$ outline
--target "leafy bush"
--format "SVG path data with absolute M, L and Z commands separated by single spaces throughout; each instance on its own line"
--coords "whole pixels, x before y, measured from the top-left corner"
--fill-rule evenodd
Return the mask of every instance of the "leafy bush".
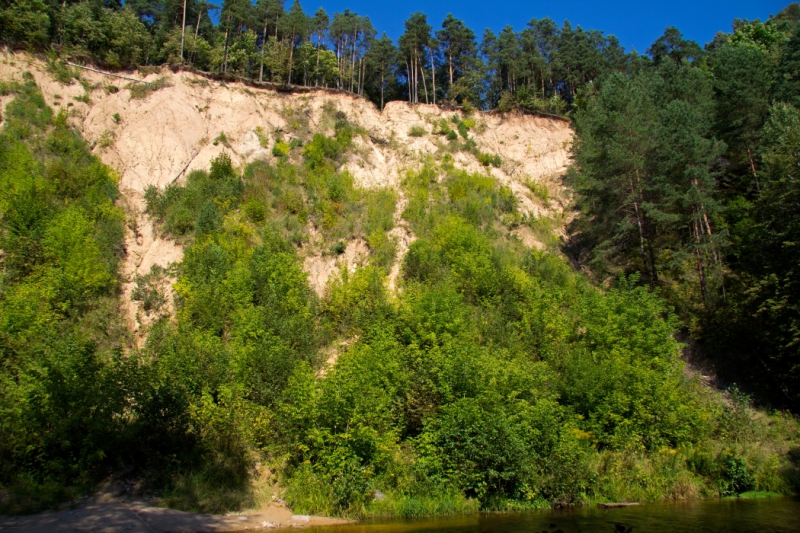
M 227 147 L 229 147 L 229 141 L 225 133 L 224 132 L 220 132 L 219 134 L 214 140 L 212 144 L 216 146 L 221 143 L 222 144 Z
M 253 198 L 243 205 L 243 209 L 246 216 L 254 223 L 263 223 L 266 219 L 267 213 L 267 209 L 264 203 L 257 199 Z
M 487 167 L 490 165 L 500 168 L 502 161 L 498 154 L 491 154 L 479 152 L 477 156 L 478 160 L 483 166 Z
M 288 144 L 282 141 L 276 141 L 275 145 L 273 146 L 272 151 L 273 156 L 278 157 L 282 157 L 286 156 L 290 152 L 291 148 Z
M 335 255 L 340 255 L 346 252 L 347 245 L 345 242 L 340 240 L 335 243 L 331 246 L 331 253 Z
M 387 269 L 392 266 L 396 253 L 396 239 L 390 236 L 384 231 L 377 229 L 367 236 L 367 240 L 372 256 L 375 265 L 383 267 Z
M 130 99 L 141 99 L 145 98 L 155 91 L 171 86 L 171 84 L 167 77 L 161 76 L 152 82 L 130 83 L 124 87 L 130 91 Z
M 549 190 L 546 184 L 530 180 L 526 180 L 525 185 L 534 195 L 543 201 L 546 205 L 549 204 L 550 194 Z
M 153 265 L 148 273 L 142 276 L 137 274 L 135 277 L 135 287 L 131 294 L 131 300 L 142 302 L 142 309 L 147 313 L 160 314 L 167 302 L 166 293 L 164 289 L 166 270 L 162 267 L 158 265 Z
M 427 131 L 423 126 L 415 125 L 417 126 L 412 126 L 409 130 L 408 134 L 412 137 L 421 137 L 425 135 L 426 135 Z
M 164 223 L 164 230 L 178 237 L 189 236 L 194 230 L 199 234 L 214 232 L 221 226 L 224 215 L 233 209 L 237 208 L 244 192 L 244 183 L 234 170 L 231 160 L 226 152 L 223 152 L 211 162 L 211 172 L 195 171 L 188 174 L 186 186 L 169 185 L 162 193 L 152 186 L 145 190 L 146 212 Z
M 4 422 L 0 438 L 0 484 L 20 492 L 9 499 L 10 505 L 19 509 L 51 504 L 54 498 L 71 494 L 71 487 L 98 479 L 112 465 L 133 460 L 122 443 L 126 425 L 118 415 L 133 407 L 119 387 L 138 387 L 128 374 L 137 363 L 121 358 L 125 330 L 116 317 L 117 266 L 121 253 L 124 216 L 114 204 L 117 196 L 115 174 L 92 155 L 86 143 L 68 125 L 64 113 L 54 117 L 35 84 L 29 78 L 6 108 L 7 116 L 0 137 L 0 248 L 4 250 L 3 275 L 0 279 L 0 328 L 5 362 L 0 376 L 1 416 Z M 30 490 L 41 491 L 40 496 L 24 497 Z M 57 485 L 65 488 L 54 493 L 51 489 Z
M 71 84 L 73 79 L 78 78 L 78 75 L 74 68 L 69 67 L 66 63 L 58 58 L 54 55 L 48 55 L 47 62 L 47 71 L 52 74 L 55 79 L 61 83 L 66 84 Z

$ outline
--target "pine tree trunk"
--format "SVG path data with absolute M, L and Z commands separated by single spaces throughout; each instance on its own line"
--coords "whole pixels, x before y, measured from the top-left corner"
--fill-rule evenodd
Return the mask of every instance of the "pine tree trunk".
M 407 74 L 408 96 L 409 94 L 409 104 L 412 104 L 412 94 L 411 83 L 412 85 L 411 77 L 411 73 L 408 60 L 406 60 Z
M 365 86 L 366 70 L 366 66 L 367 66 L 366 62 L 363 57 L 361 60 L 361 68 L 362 70 L 360 88 L 360 95 L 363 96 Z
M 433 57 L 432 50 L 429 46 L 429 53 L 431 62 L 432 84 L 433 104 L 436 105 L 436 97 L 435 74 L 435 67 Z
M 652 269 L 648 265 L 647 255 L 645 251 L 645 245 L 644 230 L 638 201 L 634 198 L 633 202 L 640 242 L 640 252 L 642 257 L 644 269 L 652 273 Z M 638 196 L 633 180 L 629 179 L 632 194 L 636 197 Z
M 267 37 L 266 33 L 267 29 L 267 24 L 265 19 L 263 34 L 262 44 L 260 58 L 260 63 L 259 82 L 263 82 L 264 59 L 264 55 L 267 41 Z
M 59 18 L 58 29 L 58 41 L 59 45 L 63 45 L 64 23 L 65 14 L 64 12 L 65 10 L 66 0 L 62 0 Z M 149 55 L 148 58 L 149 60 Z
M 749 146 L 748 145 L 747 149 L 750 162 L 752 171 L 754 177 L 756 182 L 757 190 L 760 194 L 761 190 L 760 186 L 760 182 L 758 177 L 751 150 Z
M 708 289 L 703 258 L 702 257 L 702 253 L 700 249 L 701 238 L 697 220 L 694 220 L 690 228 L 694 235 L 696 247 L 695 248 L 695 256 L 696 262 L 704 305 L 707 312 L 710 312 L 708 293 Z
M 184 55 L 185 30 L 186 20 L 186 10 L 187 0 L 184 0 L 183 5 L 182 29 L 181 36 L 181 49 L 180 53 L 181 63 L 183 63 Z
M 290 87 L 292 76 L 293 59 L 294 39 L 295 39 L 294 28 L 292 30 L 292 36 L 289 45 L 290 50 L 288 70 L 288 84 Z
M 648 217 L 643 216 L 644 226 L 647 239 L 647 246 L 649 258 L 650 258 L 651 272 L 652 279 L 654 284 L 658 282 L 658 277 L 655 259 L 655 254 L 653 246 L 654 237 L 653 236 L 652 225 Z M 637 185 L 636 192 L 639 199 L 640 203 L 644 203 L 644 199 L 642 191 L 641 179 L 638 167 L 636 170 L 636 183 Z
M 316 58 L 315 79 L 315 87 L 318 87 L 319 65 L 320 51 L 320 47 L 321 35 L 317 34 L 318 39 L 317 50 Z
M 223 72 L 227 72 L 228 50 L 228 33 L 227 29 L 225 33 L 224 44 L 224 49 L 225 47 L 224 55 Z
M 653 235 L 652 224 L 648 217 L 644 216 L 643 218 L 647 240 L 647 244 L 648 254 L 650 259 L 652 280 L 654 284 L 658 283 L 658 272 L 656 266 L 655 255 L 653 243 L 654 239 Z
M 420 104 L 419 91 L 419 58 L 420 57 L 416 56 L 414 62 L 414 67 L 415 89 L 415 104 Z
M 197 49 L 197 39 L 199 32 L 199 26 L 201 18 L 201 12 L 202 11 L 198 10 L 198 17 L 196 25 L 196 28 L 194 36 L 194 47 L 192 52 L 190 56 L 190 63 L 194 64 L 193 63 L 196 47 Z
M 413 82 L 413 94 L 412 103 L 417 105 L 418 101 L 418 87 L 417 70 L 416 59 L 412 53 L 411 61 Z
M 354 83 L 355 65 L 354 52 L 354 48 L 351 48 L 350 52 L 349 75 L 349 83 L 348 88 L 349 92 L 354 93 Z
M 449 58 L 449 75 L 450 89 L 452 90 L 454 74 L 453 67 L 452 51 L 448 56 Z
M 421 63 L 420 62 L 419 69 L 420 67 L 420 72 L 422 76 L 423 87 L 425 95 L 426 104 L 428 104 L 429 103 L 427 87 L 425 76 L 424 69 Z

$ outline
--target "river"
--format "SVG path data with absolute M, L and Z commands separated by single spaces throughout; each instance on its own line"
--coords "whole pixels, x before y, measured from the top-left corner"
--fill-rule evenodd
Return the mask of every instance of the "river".
M 553 533 L 559 529 L 564 533 L 591 532 L 612 533 L 620 529 L 638 533 L 800 533 L 800 498 L 770 498 L 747 500 L 711 500 L 648 504 L 635 507 L 608 509 L 588 507 L 540 512 L 488 513 L 467 516 L 443 517 L 413 520 L 370 520 L 351 525 L 314 528 L 313 533 L 525 533 L 542 532 Z

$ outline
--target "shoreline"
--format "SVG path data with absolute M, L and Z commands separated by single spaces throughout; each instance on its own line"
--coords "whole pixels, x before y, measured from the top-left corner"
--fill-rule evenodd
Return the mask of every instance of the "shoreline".
M 308 515 L 295 515 L 287 507 L 272 503 L 260 509 L 222 515 L 217 515 L 188 512 L 156 506 L 142 499 L 99 501 L 93 498 L 77 508 L 53 511 L 31 515 L 0 518 L 0 532 L 53 533 L 64 533 L 76 531 L 87 531 L 109 533 L 160 533 L 164 532 L 209 533 L 279 530 L 350 524 L 357 521 L 337 518 Z
M 144 499 L 108 499 L 92 497 L 76 508 L 19 516 L 0 517 L 0 532 L 61 533 L 77 531 L 88 531 L 104 533 L 162 533 L 171 532 L 194 533 L 230 533 L 244 531 L 262 531 L 356 524 L 364 521 L 348 519 L 309 515 L 297 515 L 282 504 L 272 502 L 260 509 L 220 515 L 189 512 L 156 506 Z M 696 501 L 730 500 L 734 497 L 689 499 L 665 502 L 604 502 L 590 501 L 574 507 L 592 507 L 612 509 L 643 505 L 650 503 L 686 503 Z M 785 497 L 776 493 L 744 493 L 734 499 L 752 499 Z M 492 513 L 522 512 L 518 510 L 475 511 L 464 516 Z M 369 517 L 366 521 L 404 520 L 403 517 Z M 448 515 L 428 515 L 417 519 L 429 519 Z

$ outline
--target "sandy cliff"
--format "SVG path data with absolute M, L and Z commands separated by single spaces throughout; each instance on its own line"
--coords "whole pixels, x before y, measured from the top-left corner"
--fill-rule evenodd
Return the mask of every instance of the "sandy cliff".
M 25 54 L 5 55 L 0 62 L 0 80 L 21 80 L 24 72 L 31 72 L 50 106 L 67 110 L 74 125 L 93 146 L 94 153 L 119 172 L 123 206 L 128 214 L 122 305 L 129 327 L 137 333 L 150 321 L 130 298 L 135 275 L 148 273 L 152 265 L 167 266 L 182 259 L 182 247 L 161 235 L 144 213 L 143 193 L 148 186 L 162 187 L 182 179 L 191 170 L 208 168 L 210 160 L 226 149 L 240 165 L 259 158 L 272 160 L 271 149 L 277 133 L 286 138 L 307 136 L 315 132 L 332 133 L 331 124 L 324 120 L 326 109 L 335 108 L 369 133 L 368 137 L 357 137 L 344 168 L 351 173 L 359 187 L 399 187 L 404 171 L 418 167 L 426 154 L 434 154 L 442 147 L 440 135 L 409 136 L 410 129 L 416 125 L 432 132 L 433 123 L 454 113 L 431 105 L 411 106 L 404 102 L 389 102 L 382 113 L 365 99 L 320 91 L 312 94 L 290 95 L 209 80 L 191 73 L 164 71 L 144 77 L 134 72 L 128 76 L 149 81 L 163 78 L 169 86 L 148 93 L 142 98 L 132 97 L 129 81 L 81 69 L 81 81 L 65 85 L 55 80 L 47 71 L 45 63 Z M 470 132 L 480 151 L 502 156 L 501 168 L 483 167 L 471 153 L 461 152 L 455 155 L 455 166 L 489 173 L 516 193 L 521 211 L 539 216 L 565 210 L 565 192 L 559 181 L 568 163 L 572 133 L 566 122 L 537 117 L 476 114 L 476 127 Z M 314 227 L 309 227 L 311 245 L 302 251 L 312 287 L 320 294 L 334 271 L 345 261 L 350 269 L 362 263 L 367 253 L 366 242 L 351 240 L 345 253 L 337 257 L 324 256 L 314 244 Z M 401 194 L 392 235 L 398 238 L 399 256 L 389 278 L 390 288 L 397 287 L 400 260 L 414 238 L 399 216 L 405 201 Z M 551 200 L 546 203 L 531 192 L 530 183 L 547 186 Z M 526 227 L 517 232 L 527 246 L 543 246 Z M 3 97 L 0 104 L 4 106 L 9 97 Z

